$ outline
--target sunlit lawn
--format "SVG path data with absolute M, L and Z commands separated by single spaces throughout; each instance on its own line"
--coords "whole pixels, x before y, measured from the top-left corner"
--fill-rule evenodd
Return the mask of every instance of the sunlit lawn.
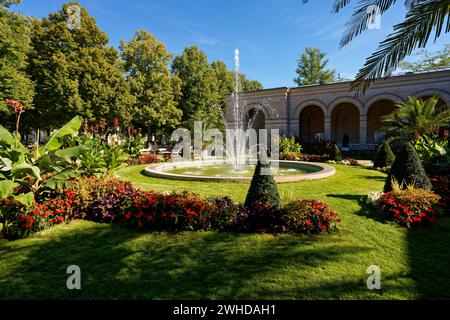
M 421 298 L 450 298 L 450 221 L 445 218 L 430 228 L 411 231 L 379 220 L 377 215 L 362 208 L 359 199 L 368 192 L 381 190 L 385 176 L 377 171 L 336 165 L 338 175 L 322 180 L 278 185 L 284 202 L 299 198 L 315 198 L 325 201 L 342 214 L 343 221 L 339 233 L 320 237 L 256 235 L 209 232 L 159 233 L 144 233 L 117 226 L 98 224 L 81 221 L 53 228 L 28 239 L 12 242 L 0 241 L 0 299 L 24 298 L 169 299 L 410 299 Z M 248 184 L 181 182 L 149 178 L 140 174 L 144 166 L 124 168 L 119 175 L 141 188 L 161 191 L 186 190 L 207 195 L 228 195 L 241 203 L 245 198 Z M 382 292 L 373 292 L 366 288 L 366 268 L 376 264 L 382 268 Z M 66 267 L 74 264 L 80 266 L 82 271 L 82 291 L 70 291 L 66 289 Z

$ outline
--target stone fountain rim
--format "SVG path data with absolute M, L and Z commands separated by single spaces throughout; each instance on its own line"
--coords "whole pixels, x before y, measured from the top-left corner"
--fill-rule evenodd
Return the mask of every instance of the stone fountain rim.
M 212 177 L 204 176 L 186 175 L 163 172 L 160 170 L 169 167 L 187 167 L 195 165 L 206 165 L 223 164 L 228 162 L 221 160 L 204 160 L 200 161 L 185 161 L 161 163 L 150 165 L 144 169 L 144 174 L 151 177 L 173 180 L 184 181 L 209 182 L 230 182 L 247 183 L 251 182 L 252 177 Z M 315 180 L 326 178 L 335 175 L 336 171 L 335 168 L 329 165 L 321 163 L 315 163 L 299 161 L 284 161 L 280 160 L 279 163 L 308 166 L 318 168 L 321 170 L 316 172 L 297 175 L 279 176 L 275 176 L 274 178 L 277 183 L 297 182 Z

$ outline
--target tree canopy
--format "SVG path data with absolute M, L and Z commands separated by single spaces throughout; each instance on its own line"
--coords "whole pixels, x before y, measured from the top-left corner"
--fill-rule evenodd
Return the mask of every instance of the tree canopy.
M 39 113 L 35 121 L 46 126 L 55 127 L 67 121 L 76 115 L 80 115 L 92 121 L 98 121 L 104 117 L 111 121 L 116 117 L 121 117 L 125 122 L 129 120 L 130 116 L 127 111 L 130 100 L 128 93 L 128 85 L 121 73 L 122 67 L 118 57 L 118 52 L 108 44 L 109 39 L 98 27 L 95 20 L 83 7 L 80 11 L 81 15 L 80 28 L 69 28 L 68 23 L 69 14 L 68 8 L 79 3 L 71 2 L 63 5 L 62 9 L 41 20 L 35 20 L 32 31 L 31 40 L 33 50 L 30 51 L 28 71 L 36 85 L 34 103 Z
M 13 13 L 0 6 L 0 111 L 3 125 L 7 122 L 7 113 L 12 114 L 6 104 L 6 99 L 12 99 L 21 102 L 28 111 L 32 107 L 32 103 L 34 92 L 34 87 L 32 82 L 26 72 L 27 66 L 27 56 L 30 49 L 30 20 L 17 13 Z M 6 1 L 2 0 L 1 5 L 5 6 L 13 1 Z
M 179 124 L 182 116 L 182 111 L 178 107 L 181 91 L 181 82 L 177 75 L 171 75 L 168 65 L 172 58 L 172 55 L 168 53 L 164 44 L 160 42 L 151 34 L 147 31 L 141 30 L 136 32 L 135 36 L 128 42 L 121 41 L 121 56 L 124 62 L 128 82 L 129 82 L 131 94 L 135 97 L 135 101 L 131 107 L 131 112 L 133 116 L 132 122 L 137 126 L 146 128 L 149 133 L 164 133 L 166 130 L 173 129 Z
M 320 49 L 307 47 L 304 52 L 299 56 L 298 65 L 296 72 L 298 76 L 293 80 L 297 85 L 301 86 L 305 85 L 318 84 L 322 82 L 331 82 L 336 80 L 335 75 L 335 70 L 327 69 L 328 59 L 325 59 L 326 53 L 321 51 Z
M 405 61 L 400 62 L 400 67 L 404 70 L 412 72 L 423 72 L 440 70 L 450 68 L 450 44 L 447 44 L 442 50 L 435 52 L 430 52 L 427 50 L 422 50 L 416 55 L 419 57 L 418 61 L 409 62 Z

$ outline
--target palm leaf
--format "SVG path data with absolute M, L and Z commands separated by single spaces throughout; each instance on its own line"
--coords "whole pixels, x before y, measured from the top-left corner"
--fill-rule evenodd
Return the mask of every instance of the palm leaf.
M 417 47 L 424 48 L 427 43 L 434 29 L 435 41 L 440 35 L 444 29 L 446 33 L 450 31 L 450 9 L 449 0 L 419 0 L 417 4 L 408 12 L 405 21 L 393 27 L 395 32 L 382 42 L 376 52 L 371 55 L 367 60 L 364 66 L 357 75 L 355 80 L 352 84 L 352 89 L 357 91 L 357 94 L 364 93 L 375 79 L 381 78 L 397 67 L 399 63 Z

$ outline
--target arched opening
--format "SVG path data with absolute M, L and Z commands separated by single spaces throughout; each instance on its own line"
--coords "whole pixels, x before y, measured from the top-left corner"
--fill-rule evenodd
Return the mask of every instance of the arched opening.
M 302 141 L 309 142 L 315 142 L 320 141 L 324 139 L 324 118 L 325 118 L 323 110 L 319 107 L 314 105 L 310 105 L 303 109 L 300 115 L 300 130 L 299 130 Z
M 332 140 L 339 144 L 343 144 L 344 136 L 348 135 L 350 144 L 359 144 L 360 142 L 359 131 L 360 133 L 360 113 L 358 107 L 351 103 L 346 102 L 338 104 L 333 110 L 331 118 L 332 134 Z
M 395 102 L 388 100 L 379 100 L 369 106 L 367 117 L 367 144 L 377 144 L 382 143 L 385 137 L 384 133 L 378 131 L 383 126 L 382 117 L 391 113 L 396 109 Z
M 261 108 L 253 108 L 248 111 L 247 111 L 245 119 L 245 130 L 249 129 L 253 129 L 257 131 L 261 129 L 265 129 L 265 116 Z

